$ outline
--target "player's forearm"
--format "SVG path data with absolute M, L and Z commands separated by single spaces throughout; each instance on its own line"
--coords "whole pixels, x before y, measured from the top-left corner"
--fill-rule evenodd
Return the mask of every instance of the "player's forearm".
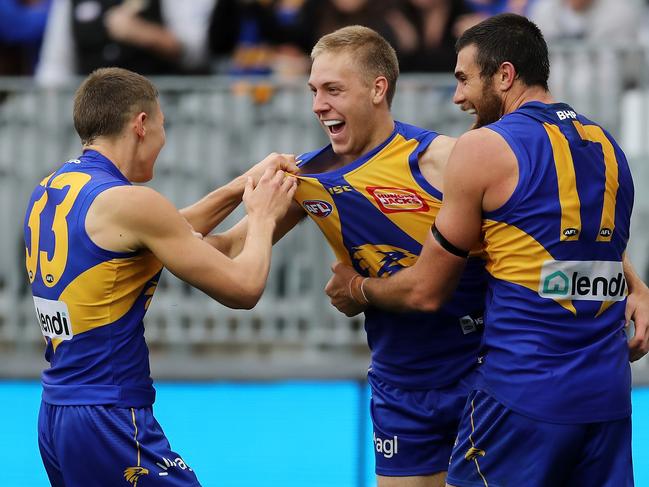
M 437 312 L 446 301 L 450 299 L 458 284 L 466 262 L 463 258 L 452 256 L 436 245 L 432 250 L 425 248 L 415 265 L 401 271 L 387 279 L 378 278 L 368 279 L 363 283 L 356 280 L 357 285 L 371 305 L 390 310 L 399 311 Z
M 429 280 L 419 278 L 417 270 L 412 267 L 401 271 L 389 279 L 376 278 L 366 279 L 365 282 L 358 280 L 353 284 L 357 285 L 361 298 L 366 298 L 370 305 L 393 311 L 414 311 L 435 312 L 440 308 L 447 296 L 443 289 L 437 289 L 427 284 Z M 356 291 L 354 295 L 360 295 Z
M 261 296 L 265 287 L 270 268 L 272 249 L 272 238 L 275 227 L 275 222 L 264 217 L 249 218 L 248 229 L 241 252 L 233 259 L 234 271 L 240 288 L 239 292 L 245 308 L 250 309 L 257 303 Z
M 224 186 L 213 191 L 197 202 L 181 210 L 181 213 L 197 232 L 207 235 L 231 213 L 240 204 L 245 186 L 245 178 L 241 176 Z

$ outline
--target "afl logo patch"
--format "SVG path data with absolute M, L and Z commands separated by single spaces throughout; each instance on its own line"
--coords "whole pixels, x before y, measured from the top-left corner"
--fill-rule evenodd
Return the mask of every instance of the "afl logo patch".
M 415 190 L 404 188 L 374 187 L 366 187 L 367 191 L 371 194 L 377 203 L 380 209 L 384 213 L 411 212 L 427 212 L 429 207 L 425 200 L 419 196 Z
M 302 204 L 306 211 L 313 215 L 317 217 L 324 218 L 328 216 L 332 213 L 333 209 L 332 205 L 326 201 L 320 200 L 305 200 Z

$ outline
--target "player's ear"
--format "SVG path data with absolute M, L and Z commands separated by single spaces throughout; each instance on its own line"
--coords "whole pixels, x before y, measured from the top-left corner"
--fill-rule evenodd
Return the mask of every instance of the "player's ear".
M 139 112 L 134 118 L 134 123 L 133 125 L 136 133 L 139 137 L 143 137 L 146 133 L 146 122 L 149 116 L 144 112 Z
M 502 91 L 506 91 L 511 88 L 511 87 L 518 75 L 516 69 L 512 63 L 508 62 L 503 62 L 500 66 L 497 72 L 497 82 L 499 86 Z
M 384 76 L 380 76 L 375 78 L 373 86 L 372 99 L 373 103 L 377 104 L 377 105 L 381 103 L 386 97 L 388 88 L 388 80 Z

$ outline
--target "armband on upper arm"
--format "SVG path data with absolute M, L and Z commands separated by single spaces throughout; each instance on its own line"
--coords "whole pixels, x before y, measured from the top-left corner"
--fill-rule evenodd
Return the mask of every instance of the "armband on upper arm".
M 467 258 L 469 255 L 469 251 L 461 249 L 457 247 L 447 240 L 436 227 L 434 223 L 431 230 L 433 236 L 436 240 L 444 249 L 452 254 L 457 256 L 461 258 Z

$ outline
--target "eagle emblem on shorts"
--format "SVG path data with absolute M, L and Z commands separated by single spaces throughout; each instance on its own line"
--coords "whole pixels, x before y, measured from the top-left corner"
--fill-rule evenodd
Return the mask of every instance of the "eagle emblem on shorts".
M 139 466 L 134 467 L 129 467 L 124 470 L 124 477 L 128 482 L 132 483 L 134 487 L 136 487 L 138 481 L 141 476 L 149 474 L 149 469 Z
M 470 461 L 475 459 L 479 456 L 484 456 L 487 454 L 484 450 L 476 448 L 477 447 L 472 447 L 464 454 L 465 460 Z

